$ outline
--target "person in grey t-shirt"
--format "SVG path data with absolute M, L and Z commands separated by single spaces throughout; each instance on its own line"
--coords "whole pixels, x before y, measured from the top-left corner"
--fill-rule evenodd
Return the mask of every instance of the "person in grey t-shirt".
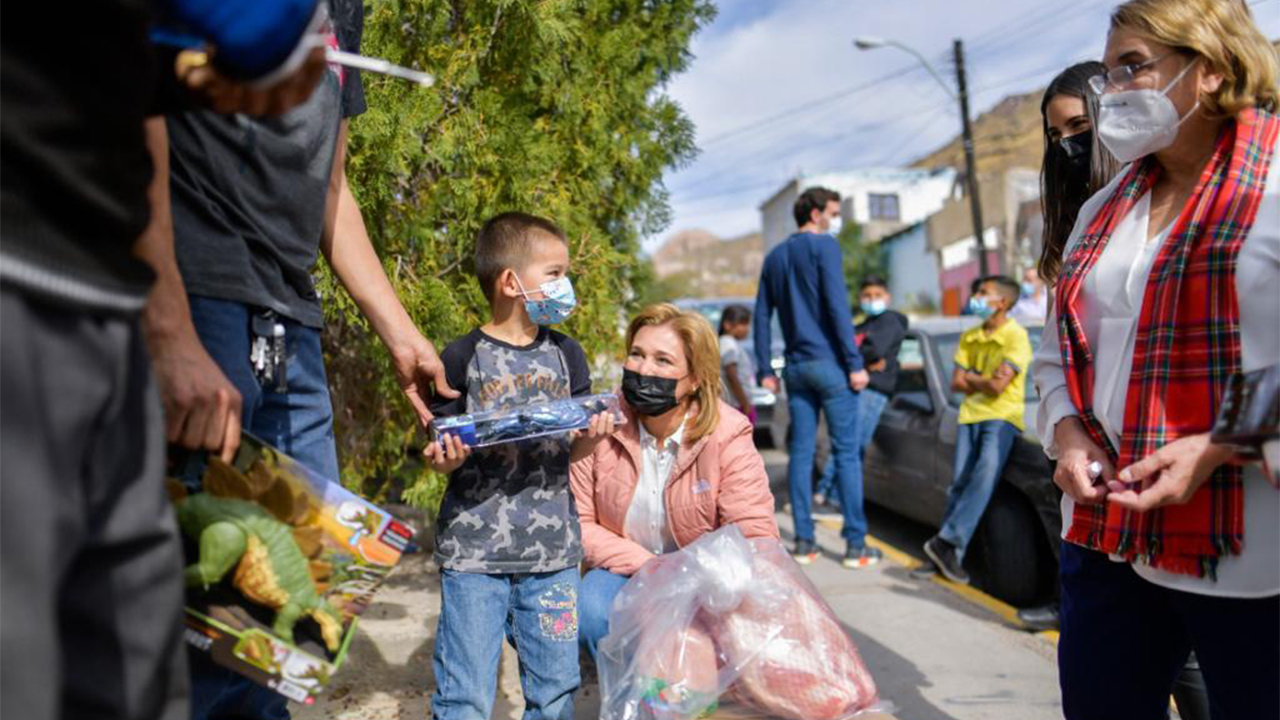
M 185 112 L 148 124 L 158 172 L 169 174 L 173 254 L 157 268 L 158 280 L 145 314 L 147 335 L 165 408 L 168 438 L 230 454 L 238 443 L 240 425 L 327 478 L 338 479 L 339 469 L 333 431 L 333 413 L 321 348 L 322 310 L 310 274 L 321 253 L 390 352 L 398 380 L 424 426 L 432 418 L 426 404 L 431 394 L 452 397 L 434 346 L 421 335 L 395 294 L 372 247 L 344 170 L 348 122 L 365 108 L 360 74 L 332 65 L 309 101 L 277 118 Z M 289 717 L 284 698 L 213 664 L 203 653 L 192 655 L 194 720 L 245 718 L 276 720 Z M 326 29 L 328 45 L 358 52 L 363 19 L 360 1 L 332 2 L 332 25 Z M 170 220 L 158 210 L 158 223 Z

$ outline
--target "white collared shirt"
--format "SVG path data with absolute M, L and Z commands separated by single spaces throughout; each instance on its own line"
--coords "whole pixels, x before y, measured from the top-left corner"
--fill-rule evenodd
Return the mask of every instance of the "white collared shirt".
M 685 428 L 683 423 L 660 447 L 655 437 L 649 433 L 641 422 L 639 428 L 641 443 L 641 466 L 637 486 L 624 523 L 625 536 L 656 555 L 674 551 L 678 549 L 667 522 L 664 498 L 665 490 L 675 464 Z
M 1095 385 L 1092 401 L 1099 421 L 1112 443 L 1118 445 L 1123 425 L 1127 387 L 1141 306 L 1156 251 L 1167 235 L 1168 228 L 1147 242 L 1150 196 L 1147 192 L 1119 224 L 1091 273 L 1085 280 L 1080 297 L 1082 326 L 1095 356 Z M 1273 156 L 1256 219 L 1238 254 L 1235 278 L 1239 308 L 1242 371 L 1247 372 L 1273 364 L 1280 355 L 1280 156 Z M 1239 556 L 1222 556 L 1217 567 L 1217 581 L 1161 571 L 1138 561 L 1132 564 L 1137 573 L 1149 581 L 1168 588 L 1205 595 L 1232 597 L 1266 597 L 1280 593 L 1280 493 L 1271 487 L 1255 464 L 1244 470 L 1244 548 Z M 1036 428 L 1049 457 L 1058 457 L 1052 434 L 1059 420 L 1078 413 L 1067 393 L 1055 319 L 1051 312 L 1031 368 L 1041 396 Z M 1063 256 L 1068 256 L 1079 236 L 1124 176 L 1123 172 L 1083 206 Z M 1069 530 L 1075 506 L 1070 496 L 1062 495 L 1063 538 Z

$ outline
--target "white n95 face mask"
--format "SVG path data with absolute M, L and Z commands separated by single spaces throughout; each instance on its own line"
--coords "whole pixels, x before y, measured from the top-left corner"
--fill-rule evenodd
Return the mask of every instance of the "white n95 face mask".
M 843 226 L 843 217 L 838 216 L 831 219 L 828 230 L 827 231 L 830 235 L 838 237 Z
M 1097 130 L 1100 140 L 1121 163 L 1129 163 L 1168 147 L 1174 142 L 1180 126 L 1200 105 L 1199 99 L 1185 115 L 1179 117 L 1177 110 L 1166 94 L 1185 76 L 1197 60 L 1192 60 L 1163 90 L 1139 89 L 1106 94 L 1099 97 L 1099 117 Z

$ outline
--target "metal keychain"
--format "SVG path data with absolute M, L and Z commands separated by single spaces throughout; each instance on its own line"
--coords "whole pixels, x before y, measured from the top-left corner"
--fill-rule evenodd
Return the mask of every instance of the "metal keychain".
M 274 380 L 276 391 L 284 393 L 287 389 L 287 354 L 285 338 L 285 327 L 275 312 L 269 310 L 252 316 L 251 327 L 253 338 L 250 355 L 250 361 L 259 384 L 265 387 Z

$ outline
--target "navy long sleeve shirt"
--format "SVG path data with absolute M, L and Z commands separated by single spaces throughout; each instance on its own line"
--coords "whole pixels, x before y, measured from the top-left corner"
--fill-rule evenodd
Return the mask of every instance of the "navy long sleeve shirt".
M 863 369 L 863 359 L 855 344 L 847 287 L 843 274 L 843 257 L 837 241 L 831 235 L 800 232 L 792 235 L 768 254 L 763 265 L 753 320 L 753 337 L 760 379 L 774 375 L 771 365 L 771 318 L 774 311 L 778 313 L 785 341 L 785 359 L 788 364 L 818 360 L 833 360 L 848 373 Z

